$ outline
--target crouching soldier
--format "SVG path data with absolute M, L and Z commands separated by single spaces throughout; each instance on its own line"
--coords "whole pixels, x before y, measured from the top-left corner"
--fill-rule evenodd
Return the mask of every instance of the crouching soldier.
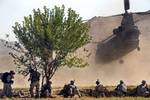
M 33 90 L 35 86 L 36 88 L 36 93 L 35 97 L 40 97 L 39 90 L 40 85 L 39 80 L 40 82 L 40 76 L 41 74 L 37 71 L 33 70 L 35 69 L 30 69 L 29 71 L 30 75 L 28 81 L 31 81 L 30 85 L 30 89 L 29 89 L 31 97 L 34 97 L 34 93 Z
M 150 95 L 149 89 L 147 84 L 145 80 L 143 80 L 141 84 L 138 86 L 137 87 L 137 96 L 142 96 L 146 97 Z
M 126 96 L 127 94 L 127 87 L 123 81 L 121 79 L 120 82 L 117 86 L 115 90 L 116 96 Z
M 41 91 L 41 97 L 46 97 L 44 98 L 51 97 L 52 97 L 52 85 L 51 87 L 52 83 L 53 82 L 49 81 L 47 83 L 42 86 Z
M 1 77 L 2 83 L 3 81 L 3 88 L 2 92 L 1 97 L 6 97 L 4 96 L 8 97 L 12 97 L 13 96 L 12 89 L 11 85 L 15 82 L 13 80 L 14 78 L 15 72 L 13 71 L 8 72 L 3 73 L 3 75 Z
M 97 97 L 105 97 L 105 88 L 102 84 L 101 85 L 99 80 L 98 79 L 96 82 L 96 86 L 94 90 L 94 96 Z
M 63 95 L 65 97 L 71 97 L 71 98 L 75 96 L 76 94 L 80 97 L 81 96 L 79 91 L 75 85 L 75 83 L 72 79 L 70 82 L 70 84 L 68 84 L 64 85 L 63 89 L 60 91 L 59 95 Z

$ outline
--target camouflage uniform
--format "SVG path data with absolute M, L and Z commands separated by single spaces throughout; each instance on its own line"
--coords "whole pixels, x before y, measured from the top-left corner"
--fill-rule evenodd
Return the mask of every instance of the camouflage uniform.
M 79 91 L 75 85 L 74 86 L 74 81 L 70 81 L 70 84 L 64 85 L 64 86 L 63 90 L 58 94 L 65 96 L 63 97 L 71 97 L 71 98 L 75 96 L 76 94 L 80 97 L 81 96 Z
M 148 96 L 150 94 L 149 90 L 148 85 L 147 85 L 145 80 L 143 80 L 141 86 L 140 84 L 137 88 L 137 95 L 140 96 Z
M 96 82 L 96 86 L 94 92 L 94 96 L 97 97 L 104 97 L 105 95 L 104 91 L 104 87 L 101 83 L 100 85 L 100 81 L 98 79 Z
M 121 79 L 119 86 L 118 84 L 116 90 L 116 95 L 119 96 L 126 96 L 127 92 L 127 87 Z
M 32 68 L 30 71 L 30 77 L 28 81 L 31 81 L 30 85 L 30 89 L 29 89 L 31 97 L 34 97 L 34 93 L 33 90 L 35 86 L 36 88 L 36 97 L 39 97 L 39 92 L 40 82 L 39 84 L 40 78 L 40 73 L 38 71 L 34 71 Z
M 2 92 L 1 97 L 5 97 L 4 96 L 8 97 L 12 97 L 13 96 L 12 89 L 11 85 L 14 83 L 12 79 L 14 78 L 15 72 L 13 71 L 9 71 L 11 72 L 7 72 L 3 73 L 3 75 L 1 77 L 2 82 L 4 83 Z

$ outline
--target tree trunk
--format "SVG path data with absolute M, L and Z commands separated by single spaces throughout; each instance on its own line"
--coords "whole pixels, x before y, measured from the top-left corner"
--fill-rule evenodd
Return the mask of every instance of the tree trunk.
M 45 69 L 45 83 L 49 82 L 52 78 L 57 70 L 60 63 L 59 64 L 59 60 L 63 59 L 65 56 L 65 55 L 62 57 L 53 59 L 51 62 L 47 63 L 47 67 Z

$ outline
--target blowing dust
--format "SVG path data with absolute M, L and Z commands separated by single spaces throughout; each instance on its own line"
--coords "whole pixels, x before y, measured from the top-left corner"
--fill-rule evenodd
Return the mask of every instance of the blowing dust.
M 136 24 L 141 32 L 140 39 L 140 46 L 141 50 L 139 51 L 135 49 L 135 50 L 120 58 L 114 61 L 110 62 L 104 64 L 99 62 L 96 62 L 96 57 L 97 43 L 103 40 L 112 34 L 112 30 L 118 26 L 120 25 L 121 20 L 122 16 L 101 17 L 95 17 L 89 20 L 88 22 L 90 26 L 89 33 L 93 38 L 91 43 L 84 47 L 86 49 L 89 51 L 90 55 L 88 58 L 84 53 L 84 49 L 80 49 L 77 53 L 77 55 L 82 55 L 83 59 L 89 63 L 89 66 L 80 69 L 78 68 L 71 68 L 63 67 L 58 70 L 54 76 L 52 80 L 53 82 L 53 86 L 62 86 L 67 83 L 71 80 L 75 80 L 76 84 L 79 86 L 90 86 L 95 85 L 95 81 L 98 79 L 100 80 L 102 84 L 107 85 L 115 85 L 120 81 L 118 80 L 123 80 L 125 81 L 127 85 L 135 85 L 139 84 L 143 80 L 147 80 L 148 83 L 150 83 L 150 77 L 149 79 L 150 73 L 150 25 L 149 27 L 150 19 L 150 14 L 141 15 L 137 14 L 134 14 L 134 17 L 135 21 L 137 20 Z M 27 82 L 27 78 L 22 77 L 24 76 L 16 75 L 15 80 L 14 87 L 28 87 L 29 83 Z M 3 65 L 7 66 L 3 68 L 0 68 L 1 72 L 5 70 L 14 69 L 11 67 L 7 67 L 11 65 L 9 64 L 3 64 Z M 4 60 L 8 59 L 4 57 L 3 60 L 6 59 Z M 0 86 L 2 86 L 1 82 Z

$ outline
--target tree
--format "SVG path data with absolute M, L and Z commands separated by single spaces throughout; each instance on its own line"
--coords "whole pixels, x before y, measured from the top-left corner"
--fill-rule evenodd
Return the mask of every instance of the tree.
M 18 40 L 18 42 L 15 42 L 14 46 L 7 46 L 18 52 L 11 52 L 10 54 L 14 59 L 15 64 L 18 66 L 19 72 L 27 76 L 29 68 L 33 68 L 38 70 L 41 71 L 43 77 L 42 79 L 46 82 L 50 80 L 58 69 L 58 68 L 64 66 L 73 67 L 84 67 L 88 64 L 82 60 L 84 59 L 82 59 L 77 57 L 74 53 L 77 49 L 81 47 L 90 42 L 90 37 L 87 33 L 88 29 L 87 24 L 83 22 L 82 18 L 73 10 L 69 8 L 66 16 L 65 12 L 65 8 L 64 6 L 60 7 L 55 7 L 51 10 L 46 7 L 44 7 L 44 11 L 43 12 L 39 9 L 35 10 L 34 8 L 33 13 L 34 14 L 24 17 L 24 21 L 20 24 L 17 21 L 13 27 L 13 32 L 15 33 L 16 37 Z

